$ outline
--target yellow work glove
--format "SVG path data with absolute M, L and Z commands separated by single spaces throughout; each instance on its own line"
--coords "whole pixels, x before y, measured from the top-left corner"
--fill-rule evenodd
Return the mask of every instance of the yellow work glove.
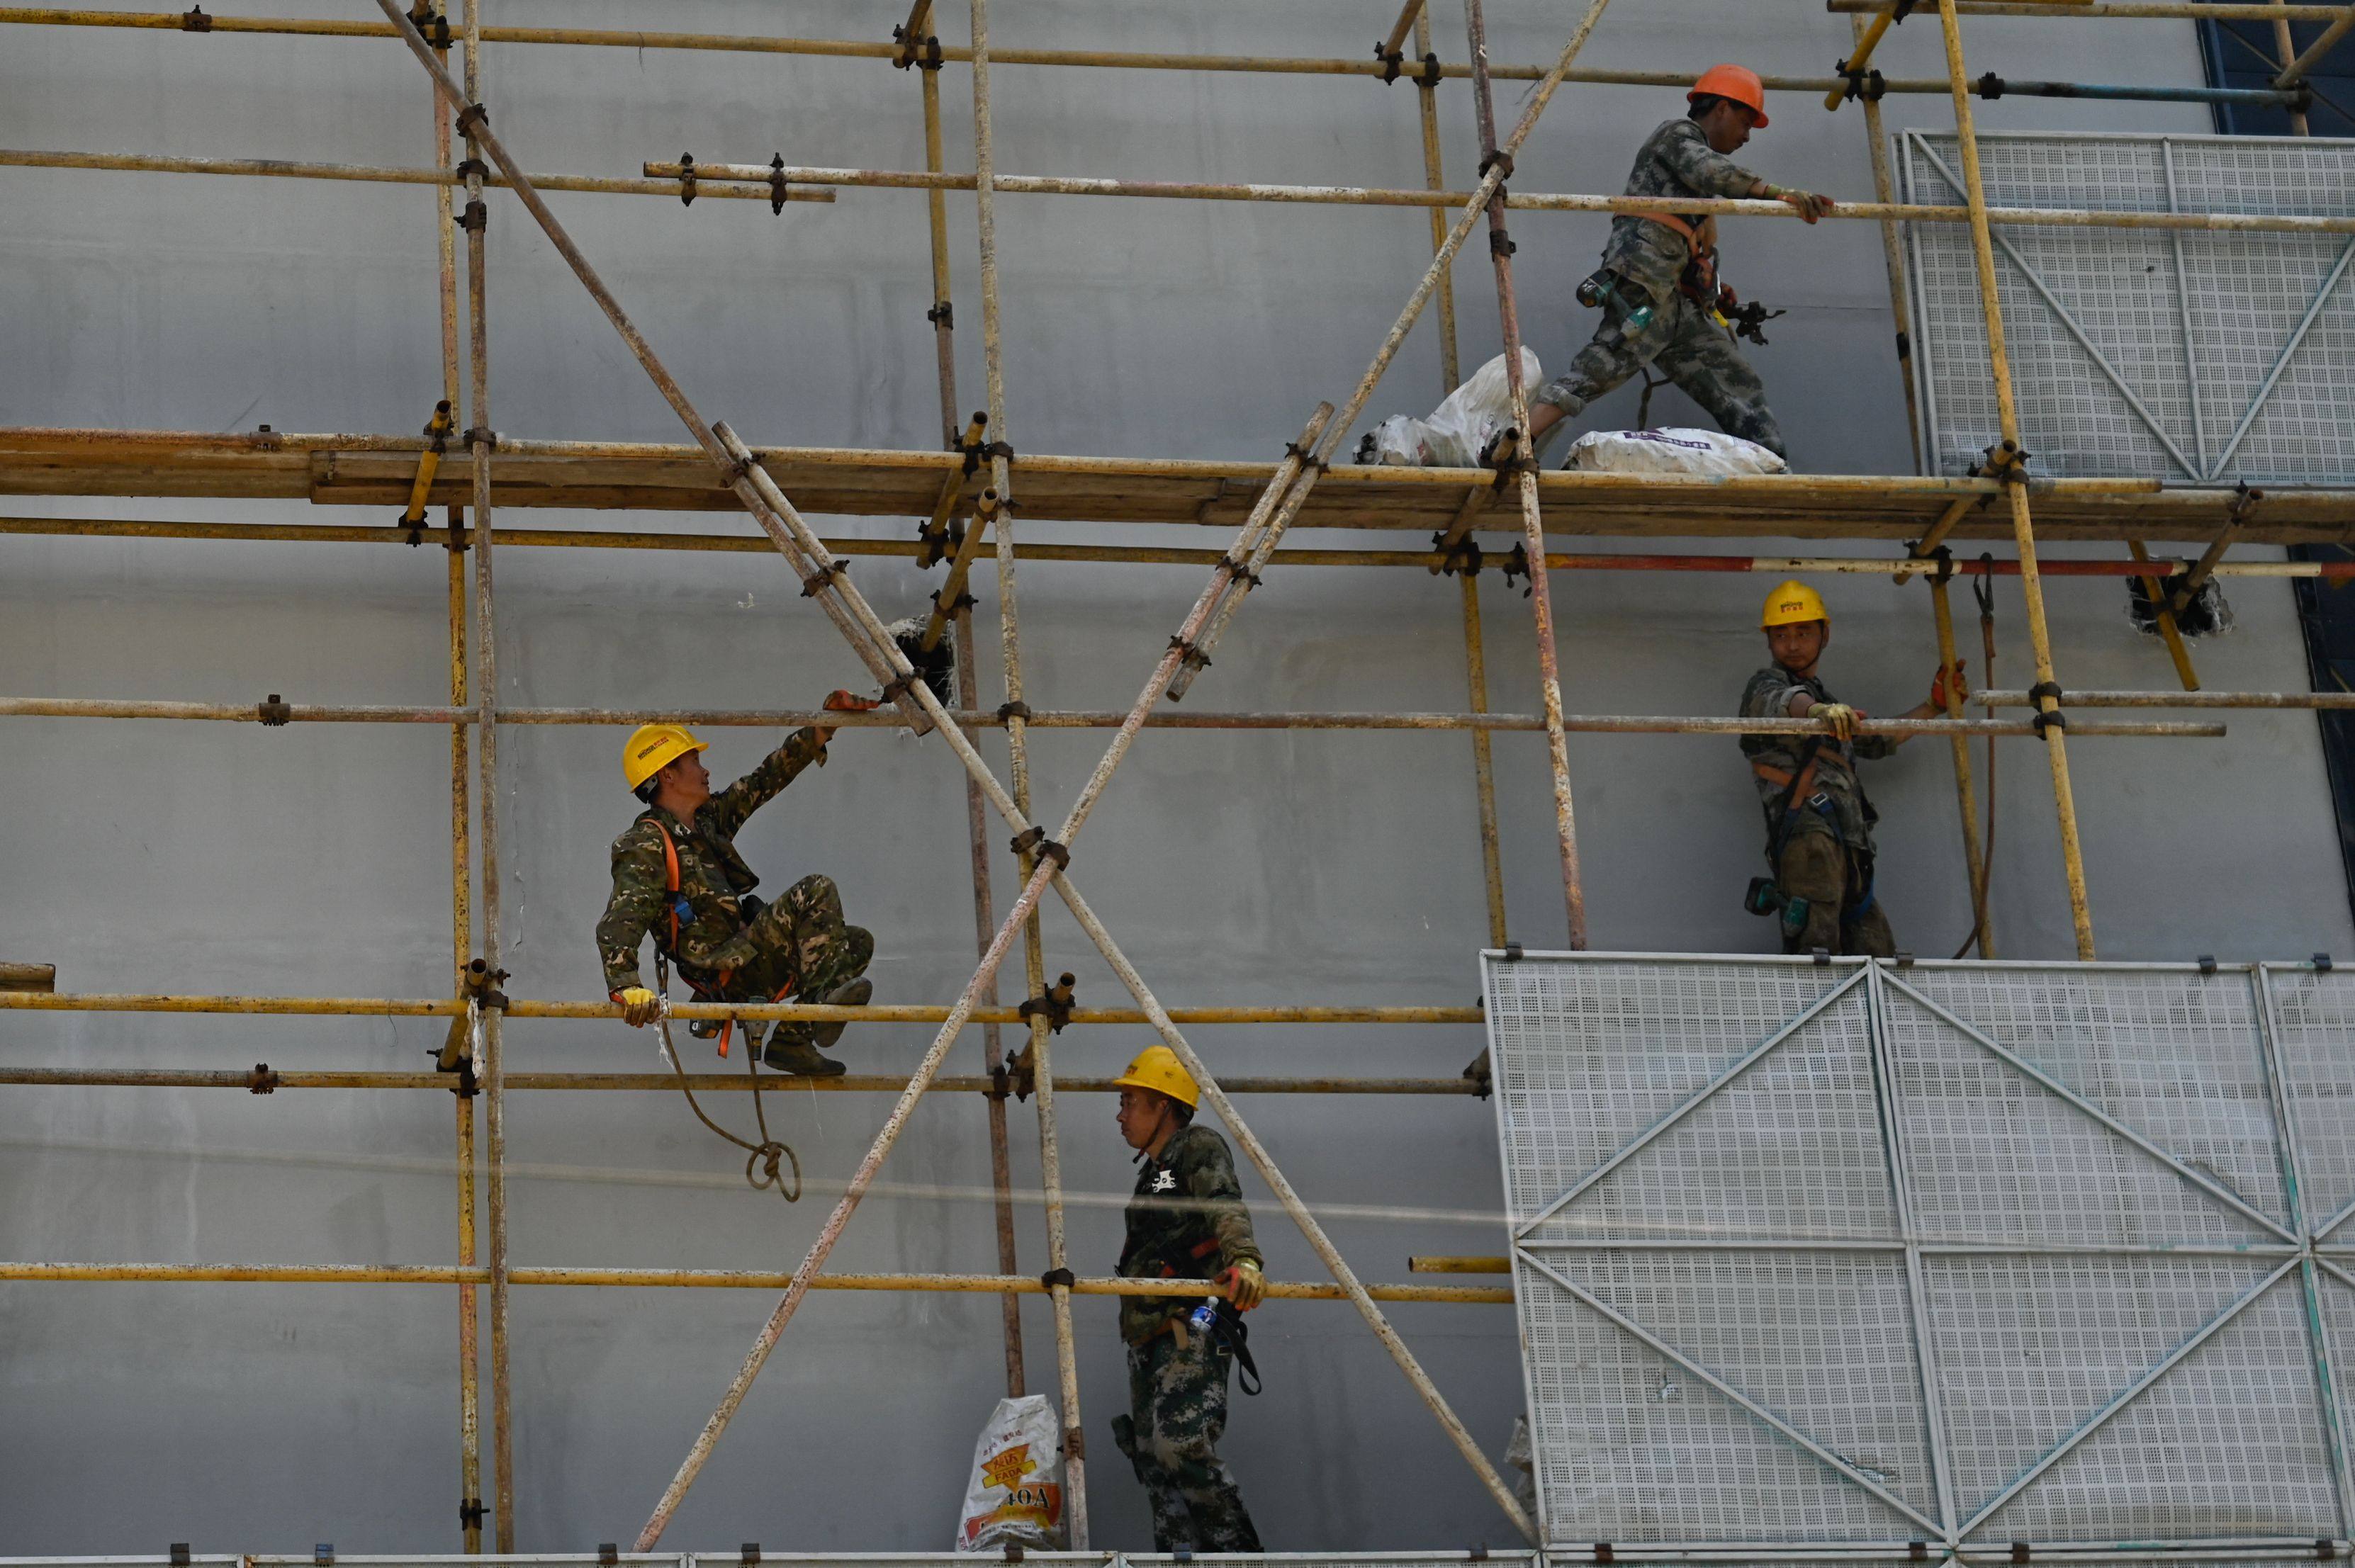
M 1224 1271 L 1218 1279 L 1225 1288 L 1229 1298 L 1239 1313 L 1249 1312 L 1262 1303 L 1265 1296 L 1265 1284 L 1260 1266 L 1254 1262 L 1245 1260 Z
M 1845 745 L 1855 737 L 1857 722 L 1861 715 L 1851 705 L 1842 703 L 1816 704 L 1809 711 L 1808 717 L 1821 719 L 1834 737 Z
M 642 1027 L 658 1018 L 661 1009 L 659 997 L 652 990 L 640 986 L 634 986 L 612 995 L 612 1001 L 620 1009 L 623 1019 L 634 1027 Z
M 1793 206 L 1804 221 L 1812 225 L 1836 208 L 1833 198 L 1794 188 L 1777 186 L 1774 192 L 1775 198 Z

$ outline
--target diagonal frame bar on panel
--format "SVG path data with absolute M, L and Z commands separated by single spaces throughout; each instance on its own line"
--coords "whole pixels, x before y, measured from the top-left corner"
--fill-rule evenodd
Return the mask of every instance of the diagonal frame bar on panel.
M 1925 1446 L 1930 1457 L 1944 1542 L 1950 1550 L 1959 1543 L 1958 1514 L 1934 1337 L 1931 1330 L 1928 1291 L 1922 1266 L 1923 1252 L 1912 1199 L 1912 1187 L 1903 1144 L 1904 1124 L 1894 1060 L 1885 1024 L 1886 1003 L 1882 995 L 1882 964 L 1868 959 L 1868 1024 L 1877 1106 L 1892 1198 L 1902 1239 L 1917 1373 L 1923 1402 Z
M 2128 407 L 2159 441 L 2188 477 L 2197 481 L 2210 477 L 2167 432 L 2122 375 L 2093 342 L 2087 332 L 2030 263 L 2005 236 L 1990 229 L 1991 241 L 2010 260 L 2067 331 L 2116 389 Z M 1968 197 L 1965 183 L 1924 139 L 1917 139 L 1915 147 L 1958 196 Z
M 2008 1484 L 1960 1526 L 1960 1532 L 1967 1535 L 2147 1391 L 2298 1266 L 2300 1259 L 2294 1256 L 2280 1263 L 2257 1284 L 2220 1312 L 2058 1443 Z
M 1050 880 L 1221 1112 L 1271 1185 L 1508 1517 L 1532 1539 L 1535 1531 L 1496 1472 L 1267 1156 L 1060 870 L 1069 845 L 1142 726 L 1144 715 L 1162 695 L 1225 588 L 1245 575 L 1233 553 L 1222 561 L 1070 812 L 1060 842 L 1031 823 L 911 668 L 879 620 L 750 449 L 724 425 L 705 423 L 488 126 L 486 111 L 460 90 L 394 0 L 378 0 L 380 8 L 485 152 L 509 175 L 512 187 L 738 495 L 872 671 L 890 678 L 885 689 L 927 729 L 937 730 L 997 809 L 1041 853 L 972 980 L 882 1128 L 724 1398 L 641 1533 L 640 1550 L 653 1546 L 730 1419 L 929 1083 Z M 1510 165 L 1507 162 L 1487 171 L 1352 397 L 1348 411 L 1327 430 L 1312 453 L 1295 447 L 1263 494 L 1241 543 L 1273 542 L 1368 398 L 1444 270 Z M 1608 1 L 1593 0 L 1583 20 L 1532 97 L 1507 147 L 1518 150 L 1566 73 Z M 1271 517 L 1270 509 L 1289 485 L 1292 503 Z
M 2218 1181 L 2203 1174 L 1900 979 L 1889 973 L 1882 981 L 2056 1097 L 2165 1165 L 2169 1171 L 2295 1247 L 2302 1245 L 2297 1235 Z
M 2295 1229 L 2309 1236 L 2298 1256 L 2306 1328 L 2324 1436 L 2330 1462 L 2339 1533 L 2345 1534 L 2355 1520 L 2355 1473 L 2350 1472 L 2328 1334 L 2326 1330 L 2313 1237 L 2305 1219 L 2304 1162 L 2281 1054 L 2279 1022 L 2268 969 L 2258 964 L 2248 976 L 2254 997 L 2284 1181 L 2286 1209 Z
M 1818 1443 L 1704 1367 L 1605 1303 L 1528 1249 L 1516 1244 L 1516 1255 L 1587 1307 L 1823 1463 L 1841 1478 L 1860 1489 L 1943 1540 L 1947 1537 L 1944 1527 L 1831 1450 Z
M 1870 971 L 1868 967 L 1859 967 L 1668 1113 L 1525 1221 L 1515 1224 L 1514 1238 L 1517 1243 L 1668 1131 L 1857 987 Z
M 2254 425 L 2277 386 L 2282 376 L 2355 257 L 2355 239 L 2343 246 L 2335 262 L 2315 293 L 2297 326 L 2294 329 L 2257 388 L 2247 409 L 2210 471 L 2202 477 L 2212 481 L 2219 476 Z

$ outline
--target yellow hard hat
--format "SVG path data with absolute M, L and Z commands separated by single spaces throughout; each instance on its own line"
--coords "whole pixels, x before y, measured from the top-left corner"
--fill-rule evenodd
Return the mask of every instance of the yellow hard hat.
M 650 724 L 638 727 L 624 745 L 623 765 L 625 779 L 633 792 L 678 757 L 705 749 L 708 743 L 701 742 L 684 727 L 665 724 Z
M 1199 1087 L 1178 1061 L 1174 1052 L 1167 1046 L 1156 1045 L 1147 1048 L 1129 1065 L 1123 1075 L 1114 1080 L 1115 1086 L 1148 1089 L 1164 1094 L 1191 1108 L 1199 1106 Z
M 1828 612 L 1821 597 L 1814 588 L 1793 578 L 1777 585 L 1767 597 L 1762 610 L 1761 629 L 1764 630 L 1782 625 L 1816 620 L 1829 621 Z

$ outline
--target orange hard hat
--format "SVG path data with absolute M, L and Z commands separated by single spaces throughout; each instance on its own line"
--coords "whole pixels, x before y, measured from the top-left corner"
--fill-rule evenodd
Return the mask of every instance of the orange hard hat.
M 1757 126 L 1763 128 L 1767 125 L 1763 81 L 1757 73 L 1745 67 L 1731 64 L 1717 64 L 1703 72 L 1688 93 L 1688 102 L 1705 95 L 1723 98 L 1745 105 L 1755 113 Z

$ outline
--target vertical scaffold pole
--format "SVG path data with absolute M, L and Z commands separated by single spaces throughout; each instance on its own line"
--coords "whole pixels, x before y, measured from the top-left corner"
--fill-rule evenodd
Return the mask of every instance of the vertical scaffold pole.
M 2078 959 L 2090 962 L 2096 957 L 2081 842 L 2040 572 L 2026 484 L 2016 462 L 2004 472 L 2036 674 L 2037 710 L 2051 767 Z M 1989 221 L 1972 111 L 1970 87 L 1954 0 L 1937 0 L 1966 185 L 1966 194 L 2002 440 L 2016 461 L 2021 438 L 2007 353 Z
M 936 188 L 928 194 L 933 303 L 927 314 L 934 328 L 944 446 L 956 446 L 961 427 L 954 374 L 952 289 L 945 192 Z M 939 174 L 943 164 L 942 112 L 931 0 L 924 0 L 911 11 L 900 58 L 916 70 L 921 83 L 927 171 Z M 1018 1272 L 1007 1111 L 1002 1093 L 986 1101 L 999 1272 L 1009 1276 Z M 978 950 L 986 951 L 996 924 L 989 866 L 987 807 L 978 781 L 967 776 L 965 789 Z M 978 706 L 978 684 L 970 608 L 963 604 L 960 600 L 949 607 L 960 706 L 971 712 Z M 1019 1398 L 1027 1392 L 1019 1297 L 1009 1292 L 1000 1298 L 1007 1396 Z M 999 1025 L 982 1025 L 985 1075 L 994 1075 L 1005 1060 Z M 983 999 L 993 1007 L 998 1000 L 994 976 Z M 977 739 L 978 731 L 968 729 L 967 739 Z M 982 526 L 977 516 L 968 526 Z
M 2285 18 L 2275 20 L 2271 23 L 2281 71 L 2287 71 L 2297 55 L 2289 21 Z M 2310 124 L 2307 111 L 2293 107 L 2286 111 L 2292 135 L 2306 136 L 2310 134 Z M 2276 5 L 2286 5 L 2288 0 L 2273 0 Z
M 992 448 L 991 475 L 998 499 L 992 521 L 999 586 L 1002 662 L 1008 705 L 1009 787 L 1018 811 L 1028 818 L 1030 791 L 1020 656 L 1013 511 L 1016 502 L 1007 450 L 1001 313 L 995 228 L 994 146 L 989 77 L 987 0 L 970 0 L 976 203 L 985 371 Z M 1050 1286 L 1067 1475 L 1066 1501 L 1070 1547 L 1083 1552 L 1089 1544 L 1085 1452 L 1069 1287 L 1059 1282 Z M 1037 1087 L 1050 1279 L 1069 1277 L 1057 1122 L 1055 1118 L 1049 1029 L 1042 1016 L 1031 1016 L 1028 1044 Z M 1023 927 L 1025 969 L 1031 997 L 1046 991 L 1041 927 L 1035 902 Z M 1018 859 L 1026 886 L 1039 870 L 1035 856 L 1026 852 Z M 970 526 L 984 525 L 977 514 Z
M 481 1551 L 478 1291 L 474 1284 L 458 1286 L 462 1528 L 464 1552 L 477 1554 Z M 465 722 L 452 725 L 450 758 L 453 990 L 472 957 L 470 743 Z M 453 186 L 436 185 L 442 398 L 453 409 L 463 406 Z M 450 705 L 463 709 L 468 703 L 466 561 L 463 530 L 464 508 L 448 508 L 451 540 L 446 552 Z M 454 1092 L 458 1262 L 468 1268 L 477 1262 L 475 1118 L 472 1096 Z M 436 167 L 450 167 L 453 143 L 452 115 L 436 90 L 432 97 Z M 446 20 L 445 0 L 433 0 L 432 16 Z
M 482 198 L 485 165 L 468 114 L 461 114 L 461 129 L 466 132 L 467 280 L 470 312 L 470 417 L 467 434 L 473 478 L 478 777 L 480 825 L 481 938 L 492 990 L 501 983 L 500 879 L 497 849 L 497 695 L 491 499 L 492 430 L 488 392 L 485 210 Z M 490 1300 L 489 1321 L 496 1552 L 515 1552 L 515 1517 L 508 1341 L 508 1243 L 504 1171 L 504 1109 L 501 1011 L 485 1007 L 477 1076 L 485 1104 Z M 481 105 L 481 0 L 464 0 L 464 88 L 470 106 Z
M 1538 646 L 1542 701 L 1552 780 L 1558 840 L 1568 921 L 1568 946 L 1574 951 L 1587 947 L 1586 920 L 1576 838 L 1559 667 L 1534 450 L 1524 435 L 1517 476 Z M 1514 427 L 1524 433 L 1529 428 L 1528 397 L 1520 361 L 1521 345 L 1507 227 L 1504 186 L 1499 181 L 1487 207 Z M 1485 174 L 1499 156 L 1481 0 L 1465 0 L 1466 21 Z
M 1479 830 L 1490 944 L 1500 948 L 1507 941 L 1507 922 L 1494 784 L 1492 736 L 1487 729 L 1476 729 L 1471 733 Z M 1474 712 L 1487 712 L 1488 696 L 1476 573 L 1459 572 L 1469 705 Z M 1453 394 L 1462 380 L 1451 266 L 1442 270 L 1434 292 L 1440 343 L 1444 394 Z M 1436 82 L 1424 75 L 1417 79 L 1417 98 L 1427 189 L 1445 189 L 1444 164 L 1436 107 Z M 1426 58 L 1432 56 L 1432 27 L 1427 5 L 1414 16 L 1416 55 Z M 1450 225 L 1446 211 L 1433 207 L 1428 215 L 1434 255 L 1444 247 Z
M 1980 845 L 1975 779 L 1966 738 L 1953 736 L 1951 746 L 1967 874 L 1971 888 L 1975 938 L 1982 959 L 1994 957 L 1986 879 L 1988 869 Z M 1907 429 L 1917 472 L 1923 467 L 1923 449 L 1913 358 L 1910 308 L 1899 225 L 1886 219 L 1880 224 L 1891 303 L 1899 376 L 1905 398 Z M 1878 97 L 1859 93 L 1877 200 L 1884 205 L 1894 204 L 1894 182 L 1882 113 Z M 1944 666 L 1953 668 L 1956 659 L 1947 575 L 1941 573 L 1928 577 L 1939 655 Z M 1850 16 L 1851 31 L 1860 58 L 1870 25 L 1861 14 Z M 1949 682 L 1946 716 L 1963 717 L 1962 695 Z

